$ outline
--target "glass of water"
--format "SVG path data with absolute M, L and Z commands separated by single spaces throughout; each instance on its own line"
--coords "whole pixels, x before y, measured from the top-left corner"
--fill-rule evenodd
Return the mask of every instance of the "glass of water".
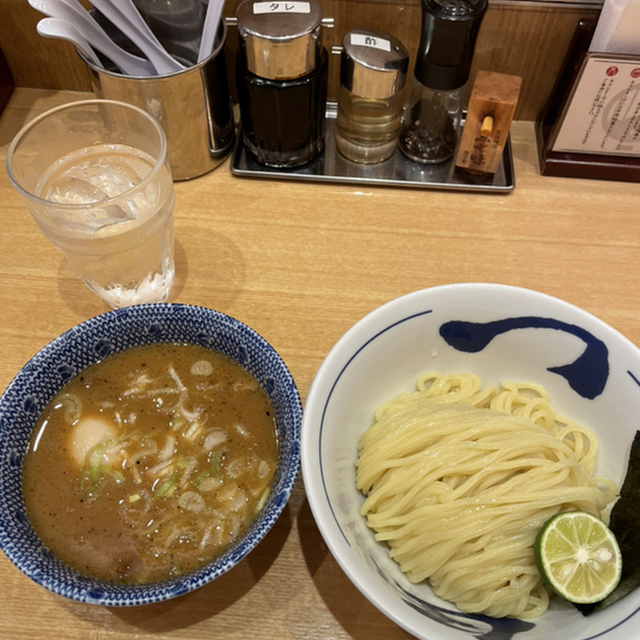
M 43 114 L 25 126 L 16 136 L 9 147 L 6 166 L 8 175 L 44 235 L 65 254 L 71 266 L 91 289 L 113 308 L 166 300 L 174 280 L 173 183 L 168 160 L 165 134 L 155 119 L 138 107 L 115 101 L 93 99 L 60 106 Z

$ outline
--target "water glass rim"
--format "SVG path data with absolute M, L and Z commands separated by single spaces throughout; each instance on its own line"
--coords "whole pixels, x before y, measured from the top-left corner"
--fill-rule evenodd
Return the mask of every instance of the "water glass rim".
M 6 157 L 6 169 L 8 177 L 13 187 L 20 193 L 23 198 L 38 204 L 49 207 L 54 206 L 59 209 L 74 210 L 97 208 L 101 208 L 121 199 L 126 198 L 146 188 L 157 176 L 167 162 L 167 138 L 160 124 L 151 114 L 135 105 L 120 101 L 100 98 L 92 98 L 63 104 L 48 110 L 37 116 L 22 127 L 14 137 L 9 146 Z M 60 203 L 42 198 L 32 193 L 20 184 L 13 171 L 13 158 L 17 147 L 24 138 L 34 127 L 47 118 L 59 112 L 73 108 L 88 106 L 98 106 L 102 104 L 107 105 L 113 105 L 134 111 L 150 122 L 158 134 L 160 142 L 160 150 L 152 168 L 140 183 L 121 193 L 96 202 L 74 204 L 68 203 Z

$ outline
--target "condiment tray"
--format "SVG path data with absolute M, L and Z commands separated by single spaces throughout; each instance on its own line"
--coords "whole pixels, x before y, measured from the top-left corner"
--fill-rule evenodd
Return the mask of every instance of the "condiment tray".
M 245 177 L 279 178 L 292 180 L 315 181 L 342 183 L 355 183 L 387 186 L 491 192 L 509 192 L 515 188 L 515 181 L 510 136 L 507 140 L 499 167 L 495 174 L 481 177 L 472 176 L 455 167 L 455 152 L 452 160 L 434 165 L 422 165 L 408 159 L 397 149 L 392 157 L 378 164 L 362 165 L 347 160 L 336 150 L 335 139 L 337 108 L 336 103 L 327 103 L 325 134 L 325 150 L 311 162 L 293 169 L 273 168 L 262 165 L 253 158 L 243 144 L 241 126 L 238 133 L 231 161 L 232 174 Z

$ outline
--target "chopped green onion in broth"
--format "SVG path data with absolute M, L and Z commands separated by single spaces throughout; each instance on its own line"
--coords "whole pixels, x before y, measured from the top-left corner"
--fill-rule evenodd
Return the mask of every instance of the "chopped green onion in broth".
M 135 348 L 108 357 L 89 368 L 66 385 L 41 416 L 23 468 L 23 490 L 28 514 L 37 533 L 54 555 L 81 572 L 110 581 L 134 583 L 158 582 L 195 569 L 216 557 L 245 531 L 265 504 L 277 469 L 278 445 L 274 413 L 266 393 L 247 371 L 225 356 L 197 346 L 163 344 Z

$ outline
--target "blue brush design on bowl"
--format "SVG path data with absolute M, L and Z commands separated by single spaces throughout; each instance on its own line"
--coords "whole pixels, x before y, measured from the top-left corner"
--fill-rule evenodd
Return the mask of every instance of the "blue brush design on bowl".
M 0 547 L 10 561 L 34 581 L 57 594 L 82 602 L 112 606 L 132 606 L 167 600 L 198 588 L 223 574 L 245 557 L 269 531 L 286 505 L 298 473 L 300 457 L 300 436 L 302 408 L 296 385 L 285 364 L 275 350 L 257 333 L 236 319 L 206 308 L 179 304 L 149 304 L 111 311 L 81 323 L 49 343 L 22 368 L 0 398 L 0 483 L 4 490 L 0 494 Z M 21 466 L 34 427 L 41 412 L 65 382 L 88 366 L 112 353 L 136 346 L 159 342 L 191 343 L 211 348 L 237 360 L 257 379 L 270 397 L 276 416 L 280 443 L 279 464 L 270 498 L 257 519 L 245 534 L 226 552 L 205 566 L 191 573 L 162 583 L 146 585 L 121 585 L 92 579 L 76 572 L 57 560 L 44 548 L 31 528 L 26 514 L 21 491 Z
M 440 335 L 449 345 L 458 350 L 471 353 L 482 351 L 497 335 L 513 330 L 527 328 L 541 328 L 565 331 L 581 339 L 586 345 L 585 351 L 572 363 L 557 367 L 551 367 L 547 369 L 565 378 L 573 390 L 585 398 L 593 399 L 602 393 L 609 375 L 608 350 L 605 344 L 587 331 L 575 325 L 566 323 L 550 318 L 524 316 L 483 323 L 456 321 L 447 322 L 440 327 Z

